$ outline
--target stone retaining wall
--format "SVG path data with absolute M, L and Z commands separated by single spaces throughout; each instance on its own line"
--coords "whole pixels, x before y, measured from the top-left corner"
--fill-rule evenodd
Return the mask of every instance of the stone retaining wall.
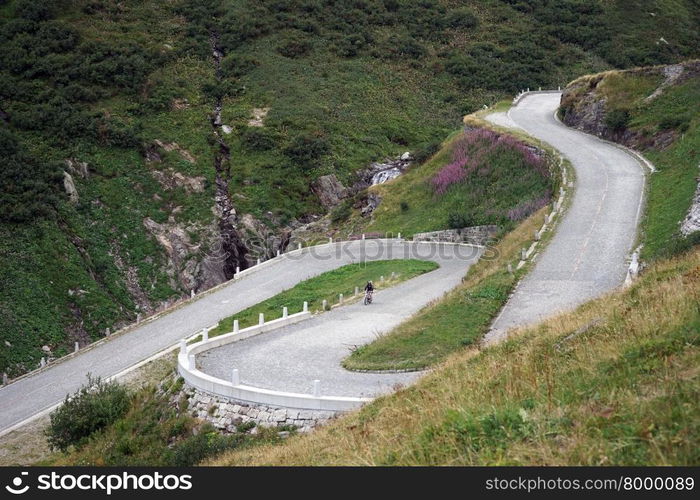
M 188 412 L 198 418 L 209 422 L 216 428 L 224 432 L 236 432 L 238 426 L 252 422 L 261 427 L 272 427 L 293 426 L 297 428 L 299 432 L 308 432 L 318 426 L 325 424 L 337 414 L 333 412 L 313 410 L 298 410 L 272 407 L 263 405 L 236 403 L 222 397 L 218 397 L 192 389 L 188 389 Z
M 489 240 L 493 239 L 498 232 L 498 226 L 494 225 L 483 225 L 463 228 L 459 229 L 453 229 L 436 231 L 420 233 L 416 233 L 413 237 L 413 241 L 423 241 L 446 242 L 465 243 L 482 246 L 487 244 Z

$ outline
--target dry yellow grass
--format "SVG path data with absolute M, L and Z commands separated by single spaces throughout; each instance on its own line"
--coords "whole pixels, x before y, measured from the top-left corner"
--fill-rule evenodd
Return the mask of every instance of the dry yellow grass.
M 292 438 L 283 444 L 228 453 L 209 463 L 218 465 L 527 464 L 698 464 L 698 326 L 700 322 L 700 248 L 681 257 L 655 264 L 632 286 L 586 304 L 576 311 L 553 318 L 537 327 L 518 332 L 509 342 L 481 351 L 475 348 L 458 352 L 413 387 L 382 398 L 312 434 Z

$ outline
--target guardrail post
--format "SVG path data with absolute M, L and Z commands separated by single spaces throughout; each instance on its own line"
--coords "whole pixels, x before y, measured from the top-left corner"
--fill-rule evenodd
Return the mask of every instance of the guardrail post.
M 261 263 L 261 259 L 259 258 L 257 258 L 256 264 L 258 267 Z
M 313 381 L 313 396 L 317 398 L 321 398 L 321 381 L 317 379 Z
M 204 328 L 202 332 L 202 340 L 203 342 L 208 340 L 209 338 L 209 330 L 206 328 Z
M 180 353 L 182 354 L 186 353 L 187 349 L 187 343 L 185 339 L 182 339 L 180 342 Z
M 233 333 L 239 333 L 239 320 L 237 319 L 236 318 L 233 322 Z
M 191 289 L 190 297 L 192 300 L 195 296 L 195 292 L 194 289 Z
M 540 232 L 537 230 L 535 230 L 534 235 L 534 239 L 535 241 L 539 241 L 540 239 Z
M 4 386 L 8 384 L 8 376 L 6 372 L 3 372 L 2 377 L 2 383 Z
M 232 369 L 231 381 L 234 386 L 236 386 L 240 385 L 240 379 L 239 370 L 237 369 Z
M 391 274 L 391 278 L 392 280 L 395 279 L 396 275 L 396 273 L 392 271 Z
M 105 330 L 105 336 L 108 337 L 111 335 L 111 331 L 109 327 L 108 326 Z
M 263 313 L 259 313 L 259 325 L 262 326 L 265 322 L 264 318 L 264 314 Z
M 362 233 L 362 240 L 365 240 L 365 233 Z
M 384 280 L 384 276 L 382 276 L 384 275 L 380 276 L 380 282 L 383 282 Z
M 286 319 L 288 316 L 288 307 L 284 306 L 282 309 L 282 317 Z
M 279 248 L 276 253 L 276 256 L 279 257 L 280 257 L 281 254 Z
M 331 237 L 329 237 L 329 244 L 333 243 L 333 238 Z
M 239 275 L 240 271 L 240 266 L 236 266 L 235 273 L 235 277 L 237 277 Z
M 138 325 L 141 321 L 141 314 L 139 313 L 138 312 L 136 318 L 136 322 Z
M 300 250 L 302 249 L 302 243 L 300 242 L 299 241 L 297 249 Z
M 508 263 L 507 268 L 507 270 L 509 274 L 513 274 L 513 268 L 511 263 Z
M 80 343 L 76 341 L 75 344 L 74 348 L 74 352 L 78 352 L 80 348 L 79 344 Z
M 42 357 L 40 361 L 40 365 L 42 368 L 46 366 L 46 362 L 45 357 Z
M 524 248 L 522 248 L 521 251 L 521 260 L 527 260 L 527 250 Z
M 344 299 L 344 295 L 342 294 L 343 293 L 339 294 L 339 304 L 342 304 Z
M 355 287 L 354 296 L 357 296 L 359 293 L 359 287 L 355 286 L 357 287 Z
M 322 310 L 324 310 L 324 312 L 327 308 L 327 301 L 325 298 L 322 302 Z
M 303 312 L 308 312 L 308 302 L 306 301 L 304 301 L 303 306 Z
M 399 239 L 401 239 L 401 234 L 400 231 L 397 235 L 397 239 L 401 240 Z

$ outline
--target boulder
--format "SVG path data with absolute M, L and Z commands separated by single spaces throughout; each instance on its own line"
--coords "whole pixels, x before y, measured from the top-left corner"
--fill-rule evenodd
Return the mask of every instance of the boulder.
M 68 172 L 64 171 L 64 187 L 67 194 L 68 194 L 69 200 L 72 204 L 77 204 L 79 201 L 79 196 L 74 181 L 72 177 Z
M 334 174 L 318 177 L 312 184 L 311 188 L 314 193 L 319 199 L 321 203 L 326 209 L 330 209 L 338 205 L 347 194 L 347 190 L 338 180 Z

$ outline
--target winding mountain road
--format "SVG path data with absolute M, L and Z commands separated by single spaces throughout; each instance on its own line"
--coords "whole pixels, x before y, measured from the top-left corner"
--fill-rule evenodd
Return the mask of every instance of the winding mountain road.
M 507 113 L 495 113 L 486 117 L 497 125 L 521 129 L 552 146 L 571 161 L 576 174 L 576 186 L 572 203 L 547 247 L 538 258 L 533 270 L 522 281 L 484 339 L 486 345 L 506 338 L 508 330 L 514 327 L 534 324 L 561 311 L 568 310 L 614 289 L 623 283 L 628 267 L 628 260 L 635 242 L 642 208 L 645 179 L 644 167 L 632 156 L 620 148 L 588 134 L 566 127 L 553 116 L 560 103 L 561 93 L 529 93 Z
M 239 369 L 242 383 L 284 391 L 309 392 L 313 379 L 321 379 L 324 394 L 356 396 L 376 395 L 391 390 L 393 385 L 412 382 L 417 374 L 367 374 L 346 372 L 338 364 L 352 346 L 368 342 L 375 334 L 388 330 L 459 283 L 469 266 L 481 255 L 475 247 L 417 244 L 394 240 L 368 240 L 325 245 L 288 254 L 263 264 L 253 271 L 177 309 L 0 389 L 0 434 L 51 407 L 82 385 L 88 372 L 103 377 L 111 377 L 174 345 L 177 341 L 318 274 L 352 262 L 401 258 L 420 258 L 439 262 L 439 269 L 378 293 L 374 306 L 348 305 L 304 322 L 205 353 L 197 360 L 204 371 L 227 379 L 233 366 Z M 509 328 L 531 324 L 614 289 L 623 282 L 627 267 L 626 261 L 634 243 L 643 200 L 644 173 L 638 161 L 619 148 L 564 126 L 553 117 L 561 94 L 528 94 L 507 114 L 492 115 L 490 119 L 500 125 L 515 126 L 550 144 L 568 158 L 575 168 L 577 184 L 573 201 L 547 248 L 540 254 L 531 273 L 522 281 L 485 338 L 487 343 L 504 339 Z
M 180 340 L 233 314 L 290 288 L 301 281 L 349 263 L 378 260 L 415 258 L 436 261 L 441 266 L 437 270 L 405 282 L 390 291 L 383 291 L 377 295 L 378 303 L 365 310 L 369 314 L 356 326 L 369 328 L 363 335 L 372 335 L 378 325 L 391 326 L 413 313 L 424 304 L 456 286 L 470 265 L 478 259 L 482 249 L 476 247 L 406 242 L 399 240 L 361 240 L 323 245 L 289 253 L 258 266 L 247 274 L 171 312 L 97 345 L 71 358 L 63 360 L 43 370 L 0 388 L 0 434 L 55 405 L 86 382 L 86 373 L 106 378 L 113 376 L 174 345 Z M 357 336 L 342 337 L 326 335 L 320 341 L 306 340 L 295 345 L 299 349 L 291 358 L 288 350 L 280 353 L 279 363 L 292 360 L 296 363 L 306 363 L 305 373 L 312 374 L 314 369 L 308 367 L 327 358 L 323 347 L 327 342 L 360 342 Z M 349 305 L 306 322 L 309 326 L 322 325 L 318 331 L 327 331 L 338 326 L 345 314 L 350 314 L 355 306 Z M 408 376 L 397 374 L 377 376 L 386 378 L 383 382 L 370 384 L 372 393 L 381 392 L 393 384 L 407 382 Z M 264 359 L 268 368 L 273 357 L 264 344 L 256 359 Z M 244 367 L 241 371 L 243 381 L 255 372 Z M 347 372 L 351 384 L 365 377 Z M 337 344 L 335 353 L 348 352 L 348 345 Z M 260 339 L 251 339 L 240 344 L 260 345 Z M 279 338 L 279 333 L 262 335 L 271 339 Z M 285 373 L 279 370 L 278 377 Z

